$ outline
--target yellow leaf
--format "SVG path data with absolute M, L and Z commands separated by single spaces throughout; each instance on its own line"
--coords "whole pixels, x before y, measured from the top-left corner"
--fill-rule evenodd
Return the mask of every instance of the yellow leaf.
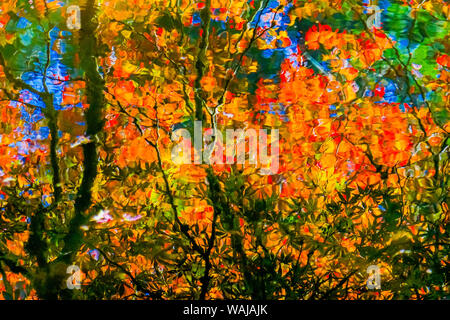
M 121 33 L 126 39 L 130 39 L 129 38 L 131 34 L 131 31 L 126 30 L 122 30 L 124 31 L 121 31 Z

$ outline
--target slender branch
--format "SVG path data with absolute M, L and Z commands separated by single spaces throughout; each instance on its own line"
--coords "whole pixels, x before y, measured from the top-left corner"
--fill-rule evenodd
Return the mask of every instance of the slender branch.
M 94 249 L 100 252 L 103 256 L 107 262 L 115 266 L 125 273 L 136 287 L 137 290 L 149 295 L 149 296 L 154 298 L 161 299 L 161 295 L 160 293 L 156 293 L 149 290 L 142 285 L 142 282 L 138 281 L 134 275 L 128 270 L 125 267 L 109 258 L 108 254 L 98 247 L 88 242 L 87 244 Z
M 196 120 L 201 121 L 203 120 L 203 104 L 202 91 L 201 81 L 206 71 L 207 71 L 208 65 L 206 53 L 208 48 L 208 43 L 210 22 L 211 4 L 211 0 L 206 0 L 205 7 L 201 10 L 200 14 L 201 22 L 201 27 L 203 32 L 200 43 L 199 48 L 198 57 L 195 65 L 197 73 L 197 76 L 194 82 L 195 100 L 195 116 Z
M 6 63 L 5 59 L 2 52 L 0 50 L 0 64 L 7 79 L 13 83 L 14 87 L 18 88 L 22 90 L 27 90 L 37 95 L 42 98 L 43 98 L 43 93 L 37 90 L 33 87 L 22 80 L 15 77 Z
M 206 256 L 204 250 L 199 246 L 195 240 L 190 234 L 188 230 L 188 226 L 182 223 L 179 217 L 178 211 L 168 179 L 167 175 L 163 167 L 162 160 L 158 145 L 159 134 L 158 132 L 160 128 L 159 125 L 159 120 L 157 114 L 157 106 L 155 105 L 156 116 L 157 138 L 157 142 L 152 142 L 149 138 L 144 138 L 147 144 L 148 144 L 156 150 L 158 168 L 162 174 L 163 179 L 164 183 L 165 192 L 168 198 L 171 209 L 173 213 L 175 222 L 181 231 L 184 235 L 189 241 L 194 251 L 198 252 L 202 257 Z M 120 103 L 120 102 L 116 100 L 117 103 L 121 112 L 125 114 L 129 117 L 133 119 L 133 123 L 139 132 L 142 137 L 144 133 L 143 130 L 136 117 L 134 117 L 127 112 Z M 110 93 L 113 98 L 115 96 Z

